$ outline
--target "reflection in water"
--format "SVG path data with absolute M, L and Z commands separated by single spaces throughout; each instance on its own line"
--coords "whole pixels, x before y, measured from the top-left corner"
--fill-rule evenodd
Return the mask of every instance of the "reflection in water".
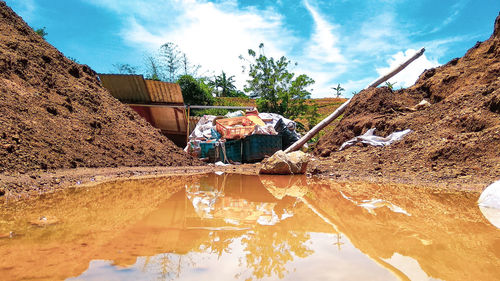
M 438 194 L 422 189 L 398 186 L 361 185 L 308 180 L 298 176 L 252 176 L 223 174 L 194 177 L 182 177 L 120 182 L 51 195 L 38 201 L 6 205 L 0 214 L 0 241 L 0 275 L 3 280 L 36 279 L 59 280 L 255 280 L 259 279 L 310 280 L 495 280 L 500 274 L 500 232 L 483 219 L 474 203 L 476 199 L 462 194 Z M 58 218 L 55 224 L 39 226 L 28 223 L 43 216 Z

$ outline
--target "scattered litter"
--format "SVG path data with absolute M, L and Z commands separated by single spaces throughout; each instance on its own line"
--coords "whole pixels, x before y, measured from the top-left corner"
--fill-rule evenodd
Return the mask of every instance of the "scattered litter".
M 252 134 L 272 135 L 276 135 L 278 134 L 272 124 L 262 126 L 256 125 L 254 130 Z
M 500 179 L 487 187 L 481 194 L 478 200 L 478 205 L 482 207 L 494 208 L 500 210 Z
M 259 113 L 258 116 L 267 124 L 265 125 L 269 124 L 273 125 L 274 128 L 280 119 L 281 120 L 287 125 L 290 123 L 294 123 L 295 125 L 295 122 L 280 115 L 275 113 Z
M 401 140 L 404 136 L 413 131 L 410 129 L 408 129 L 401 131 L 394 132 L 386 137 L 382 137 L 374 135 L 375 128 L 373 128 L 368 130 L 365 134 L 361 135 L 343 143 L 339 149 L 342 150 L 349 147 L 354 145 L 358 142 L 374 146 L 386 146 L 391 144 L 394 142 Z
M 229 118 L 237 117 L 241 116 L 245 116 L 245 112 L 241 111 L 243 110 L 240 110 L 236 111 L 227 113 L 224 117 Z
M 478 200 L 478 205 L 484 217 L 492 224 L 496 227 L 500 229 L 500 179 L 486 188 L 481 194 Z
M 417 111 L 424 108 L 431 106 L 431 102 L 430 104 L 427 100 L 423 99 L 421 102 L 416 105 L 412 107 L 408 107 L 407 109 L 411 111 Z
M 220 161 L 219 161 L 215 163 L 215 166 L 228 166 L 231 164 L 226 164 Z
M 214 172 L 215 174 L 220 176 L 221 175 L 225 173 L 222 171 L 216 171 Z
M 275 128 L 276 132 L 277 132 L 282 135 L 282 146 L 283 150 L 285 150 L 290 146 L 300 139 L 300 135 L 295 131 L 296 126 L 297 125 L 293 122 L 286 123 L 285 119 L 280 119 L 276 124 L 274 128 Z

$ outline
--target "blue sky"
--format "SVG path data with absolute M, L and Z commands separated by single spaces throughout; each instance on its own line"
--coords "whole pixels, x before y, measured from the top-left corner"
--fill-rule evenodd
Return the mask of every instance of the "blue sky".
M 209 1 L 201 0 L 6 0 L 7 4 L 17 12 L 31 27 L 45 27 L 48 33 L 47 40 L 67 56 L 75 58 L 81 63 L 88 64 L 98 72 L 113 72 L 113 63 L 127 63 L 141 68 L 144 64 L 144 57 L 149 53 L 153 53 L 165 42 L 175 42 L 192 62 L 202 66 L 201 74 L 209 75 L 223 71 L 236 76 L 237 86 L 241 89 L 247 77 L 242 71 L 242 62 L 237 56 L 247 54 L 248 48 L 257 49 L 260 42 L 265 44 L 266 56 L 284 56 L 299 64 L 292 70 L 297 74 L 305 73 L 316 81 L 312 88 L 313 97 L 330 97 L 334 95 L 331 88 L 339 83 L 346 89 L 344 96 L 350 97 L 352 92 L 361 89 L 393 66 L 397 65 L 422 47 L 426 47 L 426 54 L 390 81 L 397 82 L 396 88 L 411 86 L 424 69 L 443 64 L 453 58 L 461 56 L 478 41 L 484 41 L 492 34 L 494 21 L 500 10 L 500 0 L 339 0 L 335 1 L 309 0 L 278 1 L 234 0 Z

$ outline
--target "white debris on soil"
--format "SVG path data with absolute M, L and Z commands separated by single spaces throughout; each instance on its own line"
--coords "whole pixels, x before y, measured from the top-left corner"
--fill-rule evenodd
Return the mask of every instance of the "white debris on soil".
M 482 213 L 487 220 L 496 227 L 500 229 L 500 179 L 489 186 L 483 191 L 478 200 L 478 205 Z
M 370 145 L 375 146 L 386 146 L 391 144 L 402 139 L 402 138 L 413 130 L 408 129 L 401 131 L 394 132 L 386 137 L 382 137 L 374 135 L 375 128 L 373 128 L 368 130 L 365 134 L 361 135 L 343 143 L 339 149 L 342 150 L 346 148 L 354 145 L 359 142 Z

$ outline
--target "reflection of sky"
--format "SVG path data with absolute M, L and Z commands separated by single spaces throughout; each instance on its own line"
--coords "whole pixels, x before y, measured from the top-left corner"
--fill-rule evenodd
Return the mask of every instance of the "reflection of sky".
M 162 280 L 162 268 L 166 269 L 168 273 L 163 280 L 186 280 L 190 281 L 209 280 L 246 280 L 252 277 L 252 273 L 245 264 L 245 249 L 240 237 L 229 244 L 229 250 L 219 257 L 209 253 L 199 253 L 191 252 L 186 255 L 162 254 L 151 257 L 140 257 L 134 265 L 126 269 L 115 266 L 109 261 L 95 261 L 91 262 L 87 271 L 77 278 L 72 278 L 67 280 L 86 280 L 90 281 L 97 280 Z M 315 233 L 310 233 L 311 238 L 305 244 L 314 252 L 306 258 L 295 258 L 285 266 L 287 273 L 282 280 L 369 280 L 378 281 L 397 280 L 391 273 L 380 266 L 357 249 L 345 238 L 339 239 L 342 244 L 340 251 L 333 242 L 338 238 L 335 234 Z M 270 276 L 262 280 L 276 280 L 278 276 Z
M 429 277 L 425 271 L 423 271 L 418 262 L 414 259 L 410 257 L 404 256 L 396 252 L 391 258 L 383 260 L 390 264 L 405 274 L 410 279 L 413 281 L 426 280 L 439 280 L 441 279 L 436 279 Z

